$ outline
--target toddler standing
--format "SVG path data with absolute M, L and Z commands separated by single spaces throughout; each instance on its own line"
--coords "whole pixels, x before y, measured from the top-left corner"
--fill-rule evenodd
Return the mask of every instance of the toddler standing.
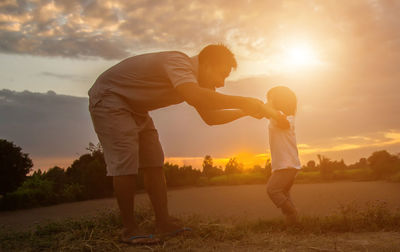
M 297 99 L 295 93 L 287 87 L 282 86 L 278 86 L 269 90 L 267 94 L 267 101 L 266 107 L 271 107 L 286 114 L 290 125 L 290 129 L 283 129 L 277 126 L 277 122 L 271 118 L 269 120 L 269 140 L 271 155 L 272 174 L 267 184 L 267 193 L 274 204 L 279 208 L 285 216 L 288 224 L 293 224 L 297 222 L 297 216 L 298 214 L 290 195 L 290 191 L 296 176 L 301 166 L 298 155 L 295 132 L 295 116 L 297 108 Z

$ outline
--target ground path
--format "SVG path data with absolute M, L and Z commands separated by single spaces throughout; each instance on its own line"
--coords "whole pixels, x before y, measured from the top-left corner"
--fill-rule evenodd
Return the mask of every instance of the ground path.
M 169 206 L 171 214 L 178 215 L 199 214 L 203 216 L 220 217 L 237 217 L 251 219 L 266 218 L 274 218 L 280 216 L 280 212 L 274 207 L 271 201 L 267 198 L 265 185 L 243 185 L 239 186 L 227 186 L 199 187 L 168 191 Z M 352 203 L 363 206 L 368 202 L 380 201 L 385 202 L 392 208 L 400 208 L 400 183 L 374 182 L 336 182 L 334 183 L 306 184 L 294 184 L 292 191 L 292 197 L 301 214 L 314 215 L 326 215 L 338 210 L 340 206 Z M 0 226 L 7 228 L 24 229 L 39 223 L 67 218 L 71 218 L 94 214 L 102 210 L 116 207 L 115 198 L 69 203 L 46 207 L 6 212 L 0 212 Z M 136 199 L 136 203 L 140 205 L 149 205 L 147 194 L 139 194 Z

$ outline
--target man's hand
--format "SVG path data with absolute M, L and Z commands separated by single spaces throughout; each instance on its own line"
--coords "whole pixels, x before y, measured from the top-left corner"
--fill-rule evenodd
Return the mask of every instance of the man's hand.
M 264 115 L 267 119 L 272 118 L 276 120 L 278 127 L 285 130 L 290 128 L 290 124 L 287 119 L 285 114 L 282 113 L 274 108 L 272 104 L 268 103 L 267 103 L 263 105 Z
M 261 100 L 254 98 L 252 98 L 248 97 L 245 105 L 242 109 L 242 110 L 244 113 L 257 119 L 260 119 L 264 117 L 264 104 Z

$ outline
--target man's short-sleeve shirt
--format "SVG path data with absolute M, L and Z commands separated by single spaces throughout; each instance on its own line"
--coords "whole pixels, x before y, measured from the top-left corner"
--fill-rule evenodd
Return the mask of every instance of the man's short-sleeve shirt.
M 143 112 L 179 103 L 184 101 L 183 97 L 175 90 L 176 86 L 186 83 L 198 83 L 197 78 L 197 72 L 198 64 L 197 57 L 191 58 L 185 54 L 177 51 L 169 51 L 165 52 L 161 52 L 139 55 L 128 58 L 113 66 L 100 75 L 89 91 L 90 104 L 95 104 L 106 97 L 113 97 L 118 99 L 134 111 Z

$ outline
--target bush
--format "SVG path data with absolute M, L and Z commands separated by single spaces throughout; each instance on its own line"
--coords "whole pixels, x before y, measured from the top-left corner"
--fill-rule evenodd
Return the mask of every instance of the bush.
M 197 185 L 198 182 L 201 176 L 201 172 L 198 170 L 192 168 L 192 166 L 186 166 L 180 167 L 177 165 L 171 164 L 167 162 L 167 163 L 164 164 L 164 169 L 166 180 L 167 185 L 170 186 L 180 186 Z
M 267 182 L 267 178 L 265 174 L 263 173 L 236 173 L 234 174 L 217 176 L 210 179 L 209 182 L 210 185 L 231 185 L 250 184 L 264 184 Z
M 394 182 L 400 182 L 400 172 L 397 173 L 393 175 L 389 178 L 389 181 Z
M 53 184 L 52 182 L 42 178 L 39 174 L 28 178 L 16 191 L 6 194 L 3 198 L 1 204 L 1 210 L 11 210 L 21 208 L 26 208 L 30 207 L 47 205 L 57 203 L 61 200 L 59 196 L 53 192 Z
M 85 187 L 77 183 L 73 183 L 65 186 L 63 193 L 63 198 L 67 201 L 77 201 L 82 200 L 85 198 L 83 192 L 84 188 Z
M 295 182 L 298 183 L 311 183 L 320 182 L 322 181 L 321 176 L 319 171 L 306 171 L 300 170 L 297 175 L 296 178 Z
M 82 185 L 82 196 L 85 199 L 90 199 L 111 196 L 113 192 L 112 177 L 107 177 L 106 174 L 106 165 L 105 165 L 103 153 L 99 152 L 94 152 L 90 154 L 86 154 L 82 155 L 79 159 L 74 161 L 72 165 L 66 170 L 66 174 L 68 183 L 71 184 L 76 183 Z

